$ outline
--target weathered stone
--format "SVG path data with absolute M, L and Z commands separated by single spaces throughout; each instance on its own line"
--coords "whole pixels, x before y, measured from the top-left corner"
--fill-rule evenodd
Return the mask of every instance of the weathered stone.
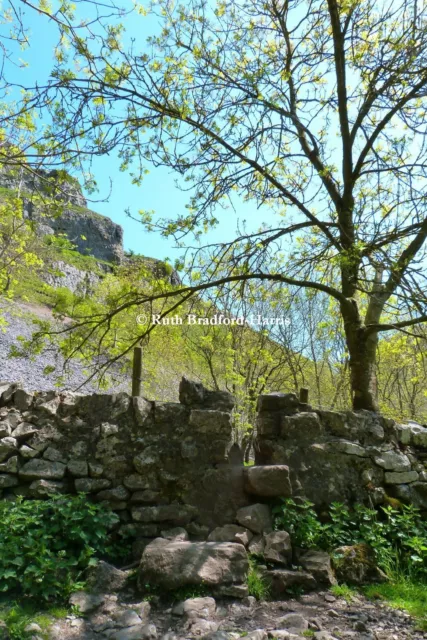
M 19 450 L 20 455 L 25 458 L 31 458 L 29 459 L 36 457 L 41 454 L 40 453 L 40 452 L 26 445 L 23 445 Z
M 253 536 L 252 532 L 244 527 L 232 524 L 228 524 L 221 527 L 218 527 L 210 533 L 207 539 L 208 541 L 217 542 L 234 542 L 242 544 L 246 547 Z
M 57 449 L 53 447 L 48 447 L 44 452 L 43 454 L 43 458 L 50 461 L 55 462 L 66 462 L 66 457 L 62 452 Z
M 89 466 L 89 474 L 91 478 L 98 478 L 102 476 L 104 471 L 104 470 L 103 466 L 99 464 L 89 463 L 88 468 Z
M 385 472 L 385 484 L 408 484 L 414 482 L 418 479 L 419 474 L 415 471 L 407 471 L 403 472 Z
M 21 411 L 27 411 L 31 405 L 33 401 L 34 396 L 23 389 L 17 389 L 13 395 L 13 402 L 17 409 Z
M 98 593 L 116 593 L 123 589 L 129 576 L 129 571 L 122 571 L 107 563 L 101 560 L 97 564 L 96 566 L 89 569 L 87 576 L 87 585 L 91 592 Z
M 154 475 L 150 475 L 130 474 L 124 478 L 123 483 L 125 487 L 133 491 L 137 490 L 150 489 L 156 489 L 158 484 Z
M 335 585 L 337 582 L 332 570 L 331 559 L 329 554 L 323 551 L 309 550 L 299 557 L 299 563 L 305 570 L 312 574 L 315 579 L 319 584 L 323 584 L 329 586 Z
M 59 462 L 52 462 L 40 459 L 33 459 L 23 465 L 23 466 L 19 471 L 20 478 L 27 480 L 32 480 L 40 478 L 47 479 L 61 479 L 65 476 L 66 465 Z
M 89 472 L 88 467 L 88 462 L 81 460 L 70 460 L 67 465 L 67 468 L 71 475 L 78 478 L 83 477 L 87 477 Z
M 75 487 L 77 492 L 86 493 L 90 493 L 99 491 L 107 489 L 111 486 L 111 481 L 107 479 L 97 478 L 79 478 L 75 480 Z
M 171 521 L 178 525 L 180 524 L 185 525 L 193 519 L 197 513 L 196 509 L 187 505 L 171 504 L 169 505 L 163 505 L 147 507 L 134 507 L 132 510 L 132 517 L 137 522 L 147 522 L 145 523 Z
M 11 436 L 0 439 L 0 462 L 2 462 L 8 458 L 16 452 L 18 444 L 17 440 Z
M 268 506 L 264 504 L 256 504 L 243 507 L 237 511 L 236 518 L 238 523 L 256 533 L 270 532 L 272 529 L 272 520 L 270 510 Z
M 185 600 L 182 604 L 182 615 L 191 618 L 208 619 L 214 616 L 216 609 L 216 603 L 213 597 L 198 597 Z
M 265 539 L 263 535 L 255 535 L 250 542 L 248 548 L 248 550 L 250 554 L 259 556 L 263 555 L 263 554 L 265 547 Z
M 331 442 L 330 445 L 334 450 L 344 453 L 348 455 L 352 455 L 360 457 L 368 457 L 369 455 L 365 448 L 353 442 L 342 440 L 338 440 L 340 441 Z
M 119 533 L 126 537 L 135 537 L 140 536 L 151 539 L 157 536 L 159 528 L 159 526 L 155 524 L 146 524 L 128 523 L 130 524 L 125 524 L 120 527 Z
M 13 456 L 7 460 L 7 462 L 0 464 L 0 473 L 11 473 L 15 474 L 18 473 L 18 456 Z
M 181 444 L 180 450 L 182 458 L 190 460 L 195 459 L 199 456 L 199 450 L 196 444 L 192 438 L 186 438 Z
M 395 451 L 389 451 L 381 454 L 381 455 L 374 458 L 374 462 L 379 466 L 388 471 L 401 472 L 410 470 L 411 466 L 410 462 L 407 456 L 399 452 Z
M 12 430 L 12 428 L 8 420 L 2 420 L 0 423 L 0 439 L 3 438 L 11 436 Z
M 17 383 L 11 383 L 6 382 L 4 383 L 0 383 L 0 407 L 7 405 L 12 399 L 15 392 L 17 388 Z
M 293 571 L 286 569 L 265 570 L 263 574 L 270 586 L 271 595 L 274 597 L 279 597 L 297 587 L 307 591 L 316 589 L 317 585 L 316 581 L 310 573 L 303 571 Z
M 109 423 L 107 422 L 103 422 L 105 423 L 102 423 L 100 428 L 101 436 L 104 437 L 108 437 L 116 434 L 120 431 L 118 425 Z
M 180 527 L 176 527 L 171 529 L 161 531 L 161 536 L 166 539 L 170 540 L 183 541 L 188 541 L 189 537 L 188 533 L 184 528 Z
M 268 497 L 290 497 L 292 493 L 291 485 L 289 477 L 289 468 L 284 465 L 271 465 L 269 466 L 253 466 L 244 469 L 245 488 L 248 493 L 259 496 Z
M 157 448 L 153 446 L 148 446 L 143 452 L 139 454 L 133 459 L 133 463 L 135 468 L 138 473 L 145 474 L 149 469 L 155 465 L 159 464 L 160 460 L 159 461 L 160 452 Z
M 290 535 L 285 531 L 275 531 L 264 535 L 265 541 L 264 558 L 268 561 L 280 564 L 287 566 L 290 562 L 292 557 L 292 549 Z
M 38 427 L 36 425 L 26 422 L 22 422 L 13 430 L 13 437 L 17 439 L 20 442 L 24 442 L 33 436 L 38 431 Z
M 411 426 L 412 437 L 412 441 L 415 446 L 426 448 L 427 446 L 427 429 L 422 427 L 416 428 L 415 426 Z
M 18 485 L 18 479 L 16 476 L 4 474 L 0 474 L 0 489 L 4 489 L 9 487 L 13 487 Z
M 307 413 L 303 412 L 290 416 L 283 415 L 281 419 L 281 435 L 285 440 L 297 438 L 302 442 L 306 441 L 313 442 L 323 433 L 323 428 L 317 413 Z
M 115 632 L 109 636 L 109 640 L 157 640 L 157 631 L 155 625 L 151 624 L 139 624 Z
M 338 547 L 332 554 L 332 564 L 338 580 L 347 584 L 354 585 L 360 585 L 369 582 L 382 582 L 387 579 L 384 573 L 377 566 L 373 549 L 365 544 L 358 544 L 356 545 Z
M 97 609 L 104 603 L 105 599 L 104 595 L 90 594 L 84 591 L 79 591 L 72 594 L 69 599 L 69 603 L 73 606 L 77 607 L 80 613 L 84 614 L 88 614 Z
M 225 597 L 243 599 L 248 597 L 249 593 L 248 584 L 224 584 L 223 585 L 219 585 L 213 588 L 214 594 L 217 597 Z
M 140 396 L 136 396 L 132 398 L 132 400 L 136 424 L 139 426 L 144 426 L 153 416 L 153 403 Z
M 100 491 L 97 495 L 97 499 L 102 500 L 115 502 L 113 501 L 124 501 L 128 500 L 130 494 L 128 490 L 122 485 L 117 485 L 119 486 L 113 488 Z
M 40 479 L 32 482 L 29 487 L 29 491 L 31 496 L 37 498 L 43 498 L 51 495 L 55 495 L 62 494 L 66 492 L 66 484 L 60 481 Z
M 146 547 L 142 556 L 139 577 L 140 587 L 147 583 L 151 585 L 156 585 L 167 590 L 173 590 L 188 585 L 196 585 L 201 584 L 214 585 L 245 582 L 249 566 L 246 552 L 243 545 L 232 543 L 194 542 L 168 541 L 159 537 Z
M 120 628 L 125 628 L 133 626 L 143 624 L 140 618 L 136 612 L 131 610 L 124 610 L 126 611 L 121 611 L 114 615 L 115 625 Z
M 185 376 L 180 380 L 179 391 L 179 399 L 181 404 L 191 407 L 197 407 L 214 408 L 221 411 L 228 412 L 232 412 L 234 405 L 234 397 L 229 392 L 221 391 L 212 391 L 207 389 L 199 382 L 190 381 Z
M 190 418 L 189 422 L 192 427 L 197 433 L 208 434 L 224 434 L 226 435 L 231 434 L 232 425 L 231 424 L 231 416 L 229 413 L 213 410 L 199 410 L 193 409 L 190 414 Z
M 290 613 L 280 618 L 279 623 L 281 628 L 288 630 L 294 633 L 300 633 L 308 629 L 309 624 L 307 620 L 301 614 L 295 613 Z
M 296 410 L 299 405 L 299 401 L 297 397 L 294 393 L 289 393 L 274 392 L 267 394 L 262 394 L 258 397 L 257 406 L 257 411 L 260 412 L 280 411 L 289 409 Z
M 162 501 L 166 501 L 162 496 L 160 492 L 149 489 L 133 492 L 130 499 L 131 503 L 161 503 Z

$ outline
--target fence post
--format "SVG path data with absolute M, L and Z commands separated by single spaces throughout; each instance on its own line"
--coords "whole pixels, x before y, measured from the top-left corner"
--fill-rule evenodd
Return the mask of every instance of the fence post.
M 141 396 L 142 372 L 142 346 L 134 347 L 133 363 L 132 380 L 132 396 Z
M 304 387 L 302 387 L 300 388 L 299 397 L 300 403 L 308 404 L 309 393 L 309 389 Z

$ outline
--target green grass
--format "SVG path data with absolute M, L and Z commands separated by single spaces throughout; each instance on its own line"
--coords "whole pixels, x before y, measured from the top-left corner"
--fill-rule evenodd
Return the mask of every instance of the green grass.
M 64 607 L 55 606 L 49 607 L 45 610 L 39 610 L 32 604 L 25 601 L 7 602 L 4 599 L 0 605 L 0 619 L 6 623 L 9 634 L 11 640 L 27 640 L 33 636 L 35 632 L 25 632 L 25 627 L 32 622 L 38 624 L 42 631 L 41 637 L 48 638 L 48 631 L 53 622 L 56 620 L 65 618 L 69 614 L 69 610 Z M 41 635 L 39 631 L 37 635 Z
M 330 590 L 334 596 L 344 598 L 347 602 L 351 602 L 353 596 L 358 594 L 356 589 L 345 584 L 340 585 L 336 585 L 332 586 Z
M 421 630 L 427 631 L 427 583 L 416 582 L 404 577 L 399 577 L 387 583 L 371 585 L 363 588 L 363 592 L 369 599 L 382 601 L 394 608 L 405 610 L 416 619 L 417 624 Z
M 247 582 L 249 594 L 250 595 L 261 601 L 268 600 L 270 596 L 270 590 L 268 582 L 260 572 L 257 566 L 255 559 L 253 557 L 249 559 L 249 572 L 247 578 Z

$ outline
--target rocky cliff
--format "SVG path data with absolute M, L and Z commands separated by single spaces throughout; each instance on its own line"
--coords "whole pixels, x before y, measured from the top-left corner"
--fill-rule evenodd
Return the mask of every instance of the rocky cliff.
M 37 170 L 37 173 L 21 170 L 17 173 L 3 168 L 0 172 L 0 187 L 19 193 L 23 197 L 26 215 L 38 222 L 42 235 L 64 233 L 75 246 L 77 251 L 84 255 L 90 255 L 100 260 L 119 265 L 123 260 L 124 255 L 123 246 L 123 231 L 121 226 L 116 224 L 109 218 L 98 214 L 87 208 L 87 201 L 83 195 L 79 182 L 64 172 L 54 170 L 49 172 Z M 64 204 L 61 216 L 50 216 L 40 209 L 44 197 L 53 197 Z

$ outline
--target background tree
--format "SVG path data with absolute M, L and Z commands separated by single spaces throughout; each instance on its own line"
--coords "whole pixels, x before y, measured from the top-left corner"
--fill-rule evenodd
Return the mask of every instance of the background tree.
M 193 189 L 187 214 L 156 222 L 146 215 L 144 223 L 182 240 L 190 230 L 197 234 L 215 223 L 215 208 L 230 202 L 235 193 L 261 207 L 278 211 L 275 222 L 216 251 L 216 265 L 227 255 L 233 267 L 226 281 L 244 283 L 257 278 L 322 291 L 337 302 L 345 329 L 354 408 L 377 409 L 375 361 L 379 333 L 393 329 L 404 330 L 427 320 L 424 269 L 426 229 L 426 137 L 427 37 L 426 6 L 414 0 L 389 3 L 380 0 L 312 1 L 269 0 L 221 1 L 214 5 L 198 0 L 177 6 L 162 0 L 152 8 L 163 23 L 160 35 L 150 38 L 149 46 L 140 50 L 134 41 L 126 52 L 117 27 L 106 25 L 104 34 L 95 34 L 90 42 L 80 40 L 75 51 L 78 67 L 63 57 L 46 91 L 46 105 L 52 108 L 56 141 L 70 154 L 83 149 L 88 153 L 104 153 L 118 147 L 124 169 L 136 160 L 135 181 L 143 175 L 145 161 L 174 168 Z M 215 284 L 215 268 L 206 271 L 192 292 Z M 279 242 L 283 260 L 270 268 L 270 258 Z M 189 296 L 190 289 L 182 288 L 182 297 Z

